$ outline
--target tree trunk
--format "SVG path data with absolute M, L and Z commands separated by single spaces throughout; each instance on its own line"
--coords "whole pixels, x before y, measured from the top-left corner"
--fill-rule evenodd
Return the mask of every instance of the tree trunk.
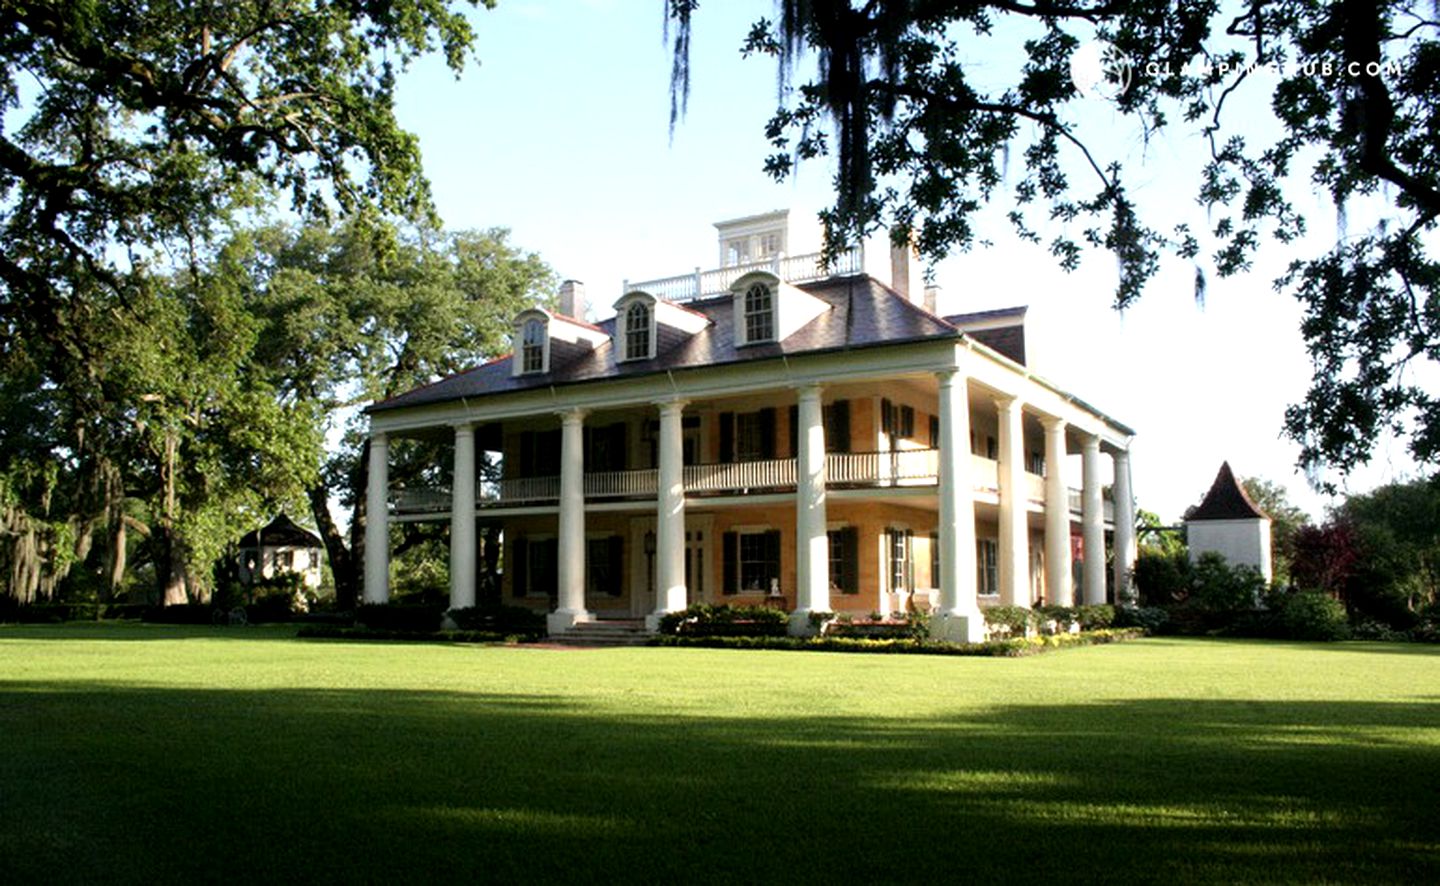
M 359 582 L 355 565 L 355 561 L 331 515 L 328 502 L 329 490 L 322 482 L 309 487 L 307 492 L 316 524 L 325 547 L 335 584 L 337 608 L 343 610 L 353 609 L 359 596 Z

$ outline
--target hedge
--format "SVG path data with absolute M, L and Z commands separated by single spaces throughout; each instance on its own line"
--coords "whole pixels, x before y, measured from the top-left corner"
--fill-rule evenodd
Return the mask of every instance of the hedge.
M 1097 630 L 1079 634 L 1060 634 L 961 644 L 909 639 L 864 639 L 828 636 L 807 638 L 755 636 L 743 637 L 658 635 L 649 642 L 651 646 L 873 653 L 1005 657 L 1019 657 L 1057 648 L 1104 644 L 1144 637 L 1145 631 L 1135 628 Z

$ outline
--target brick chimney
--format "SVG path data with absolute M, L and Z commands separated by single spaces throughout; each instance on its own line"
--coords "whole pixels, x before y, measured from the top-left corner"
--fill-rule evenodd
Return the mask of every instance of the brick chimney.
M 567 280 L 561 284 L 558 297 L 557 312 L 562 315 L 578 320 L 584 321 L 587 308 L 584 285 L 581 281 Z
M 917 296 L 922 295 L 920 290 L 923 285 L 922 276 L 917 259 L 916 251 L 912 245 L 897 246 L 892 244 L 890 249 L 891 271 L 891 288 L 913 302 L 918 303 Z M 912 293 L 912 282 L 915 288 Z
M 932 314 L 938 315 L 938 300 L 941 288 L 936 285 L 926 285 L 924 289 L 923 306 L 925 310 Z

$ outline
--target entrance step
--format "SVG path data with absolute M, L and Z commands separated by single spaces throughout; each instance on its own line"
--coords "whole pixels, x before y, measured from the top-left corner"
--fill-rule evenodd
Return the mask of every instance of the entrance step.
M 549 642 L 553 644 L 581 647 L 618 647 L 646 645 L 651 635 L 645 628 L 644 619 L 607 619 L 603 620 L 577 623 L 564 633 L 549 638 Z

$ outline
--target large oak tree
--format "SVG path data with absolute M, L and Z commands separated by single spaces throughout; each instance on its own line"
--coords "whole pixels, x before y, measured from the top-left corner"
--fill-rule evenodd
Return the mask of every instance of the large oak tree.
M 1312 388 L 1286 415 L 1286 432 L 1301 444 L 1301 462 L 1306 468 L 1347 470 L 1368 460 L 1375 439 L 1389 431 L 1402 434 L 1421 463 L 1440 462 L 1440 400 L 1433 381 L 1440 361 L 1440 269 L 1434 254 L 1440 192 L 1440 22 L 1433 3 L 1402 0 L 1170 0 L 776 0 L 774 17 L 757 21 L 743 41 L 743 51 L 775 57 L 780 65 L 780 104 L 767 130 L 776 152 L 765 161 L 769 173 L 784 178 L 796 163 L 827 154 L 835 161 L 837 202 L 822 215 L 836 244 L 883 226 L 933 259 L 977 243 L 976 215 L 986 203 L 1001 202 L 1021 236 L 1039 242 L 1042 229 L 1059 228 L 1047 244 L 1062 268 L 1073 269 L 1087 246 L 1111 251 L 1118 261 L 1117 308 L 1137 299 L 1167 253 L 1195 261 L 1205 241 L 1213 244 L 1212 266 L 1222 276 L 1246 271 L 1259 248 L 1287 250 L 1306 229 L 1287 194 L 1292 187 L 1324 189 L 1342 220 L 1353 203 L 1378 204 L 1380 217 L 1320 254 L 1289 252 L 1290 268 L 1276 284 L 1304 305 L 1303 334 L 1313 361 Z M 1178 125 L 1196 137 L 1194 184 L 1209 214 L 1209 230 L 1156 230 L 1138 209 L 1131 183 L 1137 170 L 1109 161 L 1082 139 L 1079 124 L 1090 101 L 1071 78 L 1071 61 L 1092 40 L 1114 48 L 1129 64 L 1110 65 L 1114 105 L 1142 136 Z M 699 0 L 667 0 L 667 22 L 675 28 L 672 109 L 682 113 L 691 75 L 688 54 L 692 24 L 701 16 Z M 996 58 L 1014 59 L 1015 76 L 995 86 Z M 1255 125 L 1250 108 L 1268 109 L 1275 125 Z M 1255 65 L 1267 65 L 1279 76 L 1255 76 Z M 813 58 L 815 76 L 794 82 Z M 1023 170 L 1007 170 L 1011 156 L 1023 157 Z

